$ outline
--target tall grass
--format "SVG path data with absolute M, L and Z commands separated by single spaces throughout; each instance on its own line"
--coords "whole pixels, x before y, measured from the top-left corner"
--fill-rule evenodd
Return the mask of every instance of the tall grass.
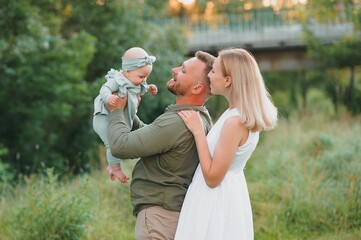
M 75 239 L 80 239 L 85 235 L 84 229 L 85 223 L 90 217 L 90 209 L 89 207 L 90 199 L 88 195 L 87 183 L 84 181 L 76 192 L 70 190 L 73 186 L 63 187 L 57 180 L 57 176 L 53 173 L 51 169 L 47 169 L 46 176 L 33 176 L 25 178 L 25 187 L 18 187 L 14 189 L 13 196 L 8 195 L 8 199 L 2 199 L 1 205 L 0 224 L 1 239 L 23 239 L 36 240 Z
M 104 170 L 95 172 L 91 176 L 93 181 L 92 190 L 93 193 L 92 202 L 93 200 L 92 209 L 94 217 L 92 221 L 89 221 L 86 227 L 87 237 L 88 240 L 118 240 L 122 239 L 127 240 L 135 240 L 134 233 L 135 218 L 132 214 L 132 208 L 130 200 L 129 183 L 125 184 L 122 184 L 118 181 L 110 181 Z M 131 170 L 136 161 L 132 161 L 124 161 L 121 168 L 125 171 L 127 176 L 131 176 Z
M 290 239 L 331 240 L 359 240 L 361 235 L 361 125 L 360 119 L 345 118 L 335 121 L 316 116 L 301 119 L 281 120 L 278 127 L 270 132 L 262 133 L 259 145 L 246 167 L 245 172 L 250 194 L 254 217 L 255 240 L 286 240 Z M 129 185 L 109 181 L 103 169 L 95 171 L 88 176 L 82 176 L 66 182 L 60 182 L 53 176 L 31 178 L 27 179 L 25 186 L 2 187 L 0 202 L 0 239 L 67 239 L 110 240 L 115 239 L 134 240 L 134 220 L 129 194 Z M 125 161 L 123 165 L 129 177 L 135 161 Z
M 97 171 L 88 176 L 80 176 L 70 181 L 60 182 L 54 174 L 49 169 L 46 176 L 33 176 L 25 178 L 25 184 L 20 184 L 9 191 L 9 185 L 1 186 L 0 211 L 0 240 L 40 240 L 44 239 L 48 240 L 59 239 L 65 240 L 80 239 L 92 239 L 96 240 L 121 239 L 131 240 L 134 239 L 134 220 L 129 195 L 129 185 L 110 181 L 104 171 Z M 130 170 L 134 163 L 130 162 L 124 166 L 129 176 Z
M 305 119 L 294 119 L 287 121 L 283 120 L 277 129 L 261 136 L 261 143 L 249 163 L 245 172 L 248 182 L 251 199 L 253 207 L 256 239 L 320 239 L 324 235 L 328 235 L 327 239 L 361 239 L 361 125 L 358 119 L 354 120 L 344 119 L 340 121 L 331 121 L 318 116 Z

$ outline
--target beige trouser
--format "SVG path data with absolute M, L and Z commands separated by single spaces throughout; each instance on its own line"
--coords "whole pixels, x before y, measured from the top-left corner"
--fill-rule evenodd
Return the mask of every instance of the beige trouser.
M 158 206 L 152 206 L 154 207 L 149 207 L 140 211 L 137 216 L 136 220 L 135 233 L 137 240 L 170 240 L 174 239 L 175 234 L 178 221 L 180 213 L 168 210 Z

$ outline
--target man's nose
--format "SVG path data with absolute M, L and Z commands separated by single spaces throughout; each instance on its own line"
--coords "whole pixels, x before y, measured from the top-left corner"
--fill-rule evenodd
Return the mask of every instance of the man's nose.
M 172 70 L 174 75 L 178 73 L 179 72 L 179 68 L 181 67 L 174 67 L 176 68 L 172 68 L 174 69 Z

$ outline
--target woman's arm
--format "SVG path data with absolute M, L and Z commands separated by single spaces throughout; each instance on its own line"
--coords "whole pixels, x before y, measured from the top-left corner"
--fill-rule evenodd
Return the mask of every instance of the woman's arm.
M 198 112 L 190 111 L 180 111 L 179 115 L 193 134 L 195 139 L 202 171 L 207 185 L 212 188 L 217 186 L 221 183 L 229 168 L 235 156 L 237 148 L 243 144 L 248 139 L 248 131 L 242 124 L 239 116 L 235 116 L 228 119 L 223 126 L 216 146 L 214 151 L 213 158 L 210 153 L 206 137 L 204 133 Z

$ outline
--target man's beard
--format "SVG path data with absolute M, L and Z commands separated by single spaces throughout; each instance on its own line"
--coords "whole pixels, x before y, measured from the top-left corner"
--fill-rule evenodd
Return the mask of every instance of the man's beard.
M 166 86 L 167 88 L 172 94 L 177 95 L 176 80 L 173 79 L 175 78 L 171 79 L 168 81 Z
M 169 92 L 170 92 L 175 95 L 176 95 L 176 92 L 174 88 L 174 84 L 173 86 L 169 86 L 168 83 L 166 86 Z
M 182 85 L 178 84 L 177 85 L 177 80 L 172 79 L 168 81 L 166 86 L 169 91 L 173 94 L 177 96 L 181 96 L 185 95 L 187 91 Z

